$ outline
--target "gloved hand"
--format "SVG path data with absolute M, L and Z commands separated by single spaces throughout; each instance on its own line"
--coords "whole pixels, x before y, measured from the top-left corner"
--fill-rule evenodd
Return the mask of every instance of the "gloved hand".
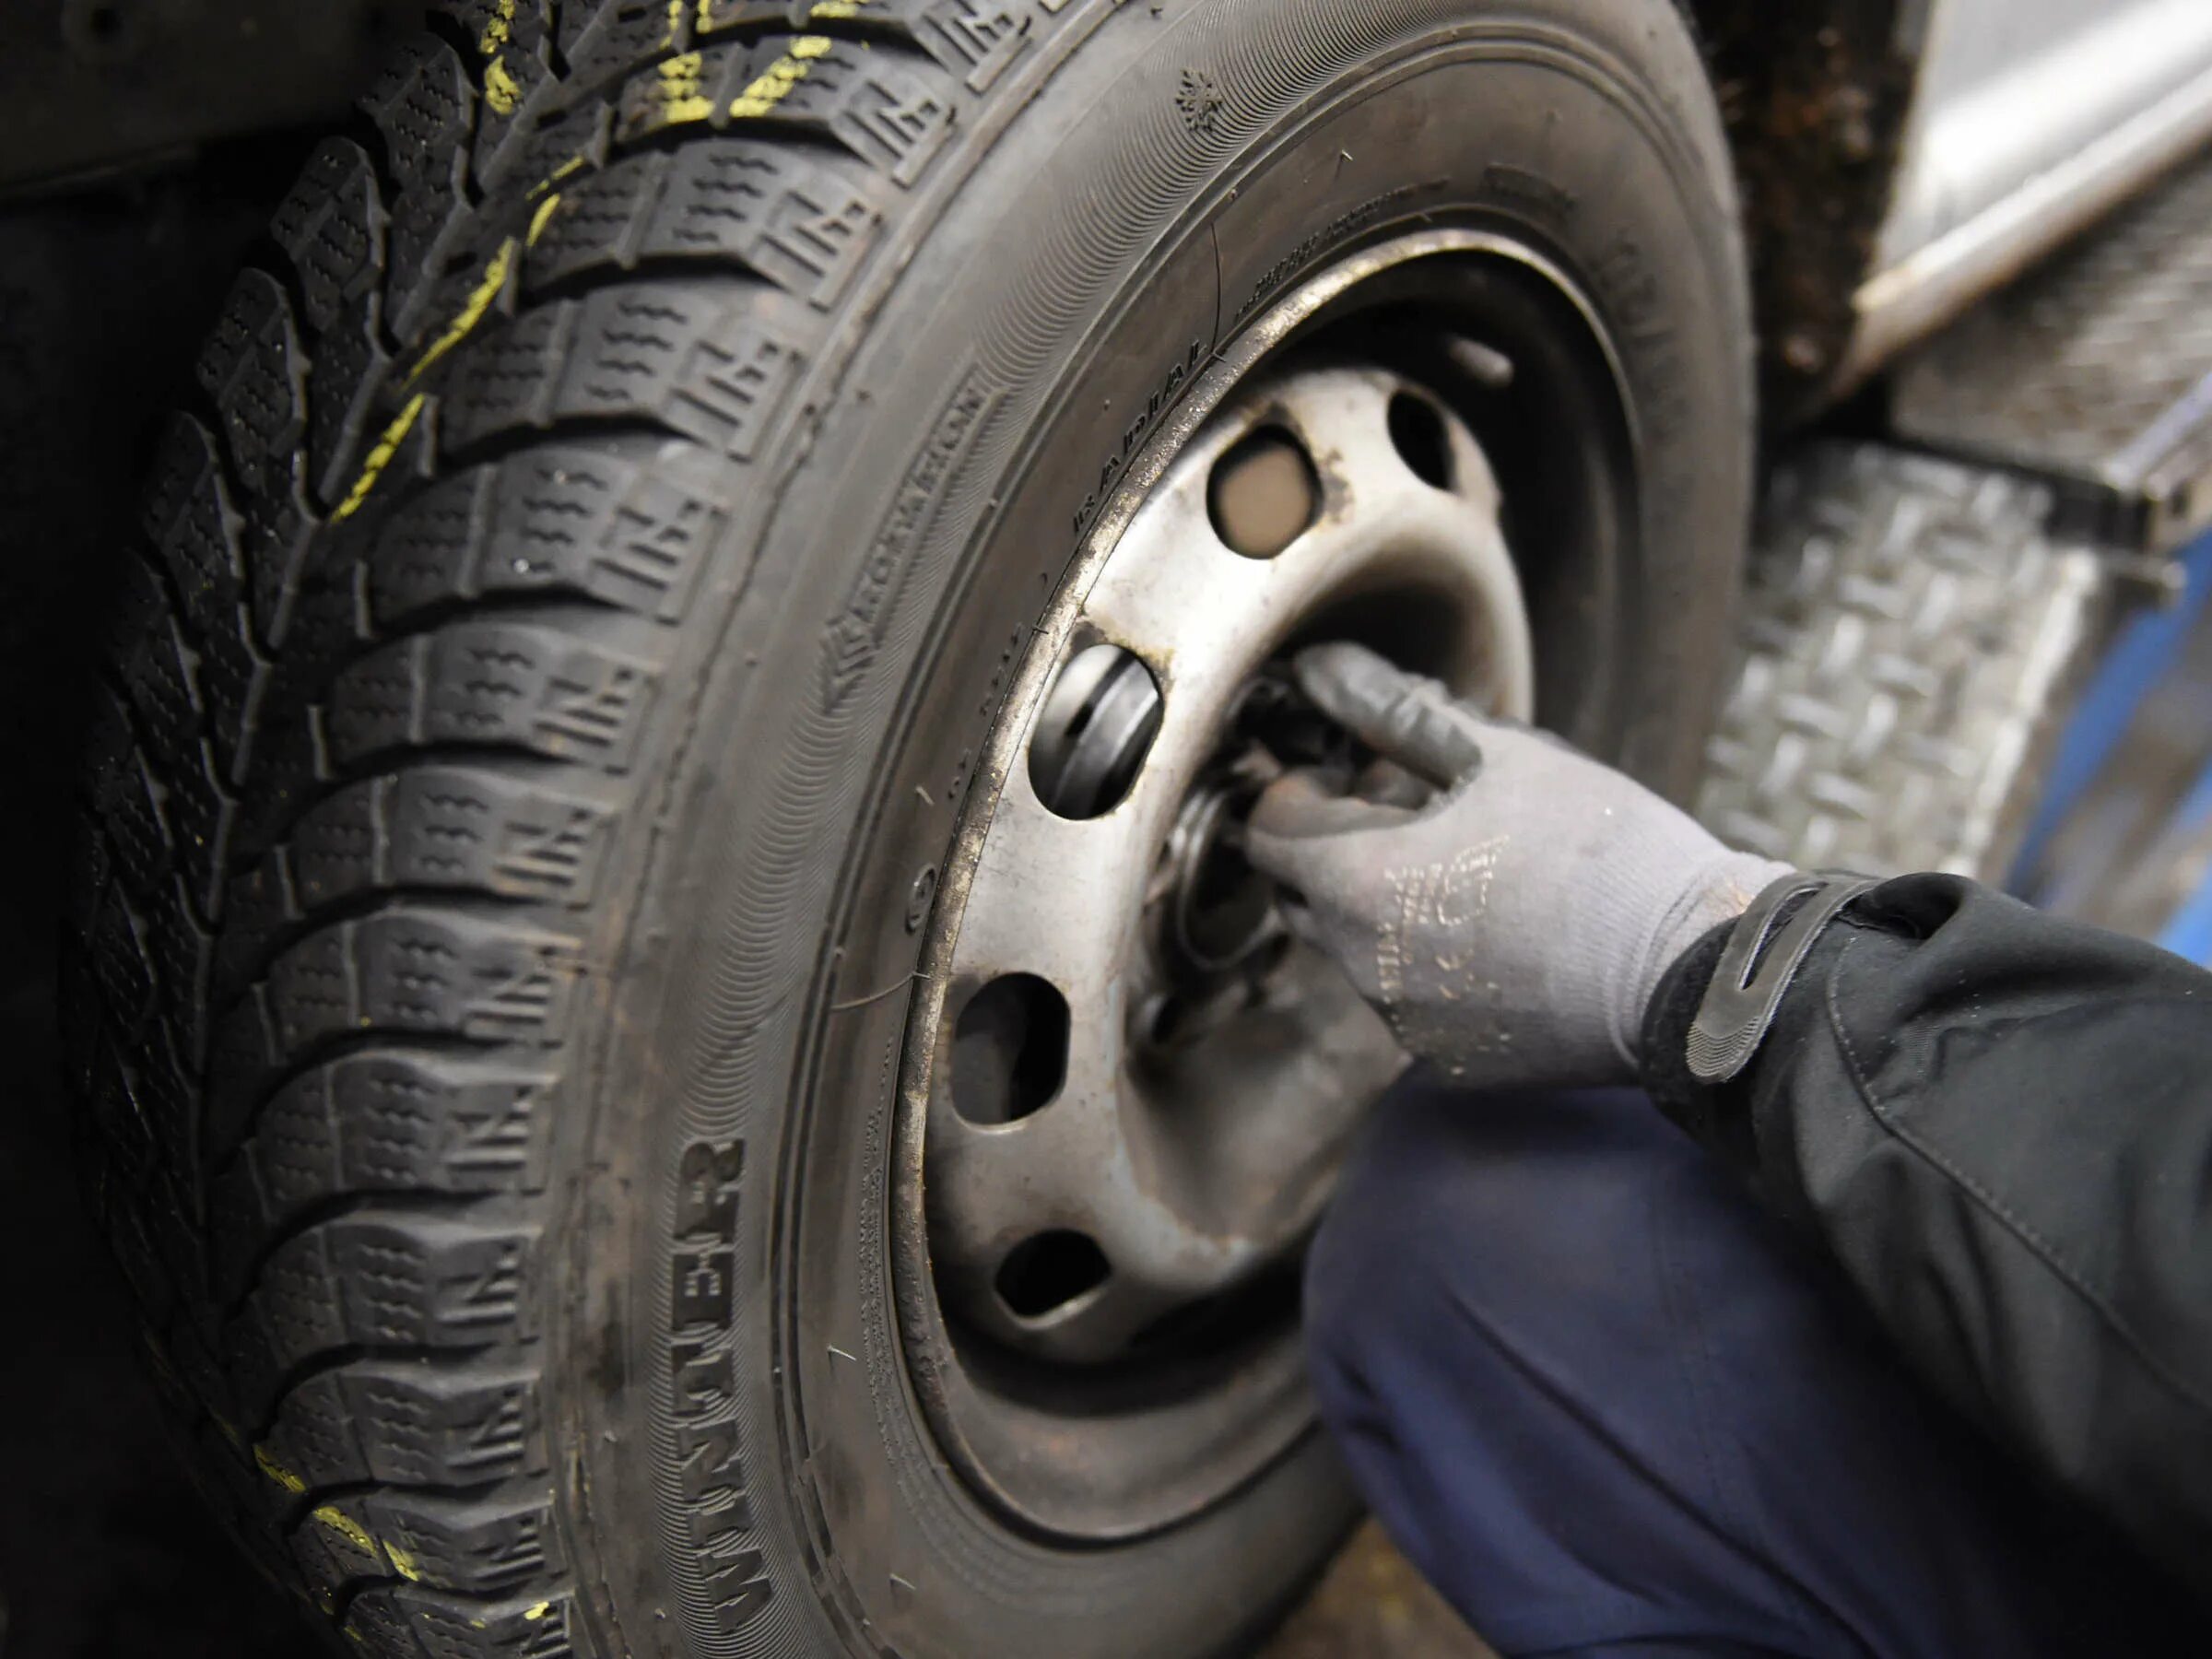
M 1680 811 L 1634 782 L 1539 732 L 1489 720 L 1432 681 L 1408 675 L 1361 646 L 1336 643 L 1305 650 L 1294 664 L 1299 685 L 1320 708 L 1384 758 L 1438 790 L 1419 809 L 1329 793 L 1311 772 L 1292 772 L 1270 787 L 1253 808 L 1246 840 L 1251 862 L 1286 886 L 1283 907 L 1291 927 L 1338 962 L 1412 1053 L 1470 1083 L 1584 1085 L 1633 1080 L 1644 1012 L 1666 969 L 1709 928 L 1741 914 L 1759 890 L 1792 866 L 1730 850 Z

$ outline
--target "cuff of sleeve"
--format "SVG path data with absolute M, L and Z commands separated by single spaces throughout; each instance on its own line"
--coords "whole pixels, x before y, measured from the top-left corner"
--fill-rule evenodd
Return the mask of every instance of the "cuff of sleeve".
M 1731 1080 L 1708 1084 L 1689 1070 L 1688 1035 L 1740 917 L 1707 932 L 1668 969 L 1646 1009 L 1641 1033 L 1641 1081 L 1663 1112 L 1710 1150 L 1748 1175 L 1756 1175 L 1758 1161 L 1752 1085 L 1759 1067 L 1757 1060 Z M 1961 878 L 1938 876 L 1912 876 L 1886 881 L 1855 898 L 1813 944 L 1796 977 L 1800 982 L 1823 982 L 1837 958 L 1839 935 L 1849 930 L 1868 930 L 1911 937 L 1925 936 L 1957 903 Z M 1775 925 L 1783 926 L 1810 896 L 1790 898 L 1775 914 Z M 1793 1001 L 1785 995 L 1782 1024 Z
M 1689 1072 L 1687 1056 L 1688 1034 L 1735 924 L 1734 920 L 1710 929 L 1669 967 L 1646 1009 L 1641 1033 L 1641 1082 L 1661 1110 L 1696 1140 L 1747 1173 L 1757 1166 L 1747 1090 L 1741 1077 L 1717 1086 L 1701 1083 Z

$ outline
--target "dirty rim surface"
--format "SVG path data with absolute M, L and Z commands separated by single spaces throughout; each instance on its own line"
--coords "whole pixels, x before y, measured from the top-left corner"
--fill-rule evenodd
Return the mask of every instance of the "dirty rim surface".
M 894 1260 L 912 1377 L 954 1467 L 986 1498 L 1043 1533 L 1105 1539 L 1167 1525 L 1234 1488 L 1309 1426 L 1295 1338 L 1295 1267 L 1359 1119 L 1403 1063 L 1387 1031 L 1335 970 L 1282 931 L 1266 884 L 1235 855 L 1237 817 L 1265 778 L 1248 730 L 1271 663 L 1308 639 L 1362 637 L 1509 715 L 1531 717 L 1535 677 L 1529 626 L 1485 451 L 1453 406 L 1407 373 L 1297 328 L 1369 279 L 1426 255 L 1523 254 L 1477 233 L 1431 232 L 1367 252 L 1309 285 L 1253 332 L 1254 364 L 1207 418 L 1163 436 L 1045 615 L 1002 716 L 984 776 L 947 868 L 906 1059 L 904 1141 L 913 1149 L 894 1195 Z M 1486 371 L 1512 371 L 1500 343 L 1473 342 Z

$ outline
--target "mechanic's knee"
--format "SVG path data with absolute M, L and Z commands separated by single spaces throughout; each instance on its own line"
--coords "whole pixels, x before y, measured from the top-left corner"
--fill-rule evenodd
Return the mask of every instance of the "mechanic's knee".
M 1364 1135 L 1307 1256 L 1303 1309 L 1308 1353 L 1325 1393 L 1329 1381 L 1357 1374 L 1386 1356 L 1408 1333 L 1430 1328 L 1449 1304 L 1450 1228 L 1444 1219 L 1452 1206 L 1456 1159 L 1445 1147 L 1459 1096 L 1417 1077 L 1391 1092 Z

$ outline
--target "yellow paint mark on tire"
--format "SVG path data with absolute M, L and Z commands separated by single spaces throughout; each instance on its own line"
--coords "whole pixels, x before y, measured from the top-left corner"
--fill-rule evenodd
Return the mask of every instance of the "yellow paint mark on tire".
M 545 199 L 535 211 L 526 236 L 526 245 L 534 247 L 537 244 L 561 200 L 560 193 L 555 192 Z
M 493 58 L 485 74 L 484 91 L 486 100 L 492 109 L 502 116 L 512 116 L 521 97 L 522 89 L 519 83 L 506 66 L 504 56 Z
M 371 1556 L 382 1554 L 378 1541 L 360 1523 L 334 1505 L 323 1505 L 311 1512 L 312 1518 L 336 1532 L 361 1551 Z
M 419 1582 L 422 1576 L 417 1559 L 413 1554 L 398 1546 L 385 1543 L 384 1552 L 395 1571 L 403 1578 L 410 1582 Z
M 550 1602 L 541 1601 L 525 1610 L 523 1616 L 525 1621 L 535 1622 L 545 1618 L 550 1612 Z
M 830 38 L 821 36 L 803 36 L 794 40 L 784 54 L 756 78 L 732 104 L 729 112 L 733 118 L 757 118 L 769 114 L 810 71 L 812 61 L 829 53 L 833 43 Z
M 409 383 L 420 378 L 429 369 L 460 344 L 479 324 L 505 284 L 518 243 L 511 237 L 504 240 L 458 315 L 410 371 L 406 378 Z
M 307 1483 L 276 1458 L 265 1445 L 254 1448 L 254 1461 L 264 1474 L 288 1491 L 298 1495 L 307 1491 Z
M 479 41 L 479 52 L 488 58 L 498 52 L 512 37 L 517 0 L 498 0 L 493 15 L 488 21 Z
M 347 495 L 332 514 L 332 523 L 343 522 L 354 514 L 365 501 L 419 416 L 426 401 L 426 394 L 417 393 L 389 426 L 369 453 L 362 471 Z M 265 1454 L 257 1451 L 256 1455 L 265 1472 L 286 1485 L 298 1478 L 263 1460 Z M 305 1491 L 303 1481 L 290 1489 Z
M 563 162 L 547 178 L 532 187 L 527 195 L 535 196 L 547 192 L 588 165 L 590 158 L 581 152 Z
M 686 8 L 685 0 L 668 0 L 666 30 L 664 45 L 672 48 L 678 40 L 682 28 Z M 703 15 L 705 8 L 704 0 L 702 0 L 701 10 Z
M 712 100 L 703 95 L 701 79 L 703 61 L 701 53 L 693 51 L 664 61 L 659 67 L 659 92 L 665 121 L 671 124 L 707 120 L 713 112 Z
M 831 20 L 850 18 L 859 14 L 870 0 L 818 0 L 808 13 L 809 20 Z

